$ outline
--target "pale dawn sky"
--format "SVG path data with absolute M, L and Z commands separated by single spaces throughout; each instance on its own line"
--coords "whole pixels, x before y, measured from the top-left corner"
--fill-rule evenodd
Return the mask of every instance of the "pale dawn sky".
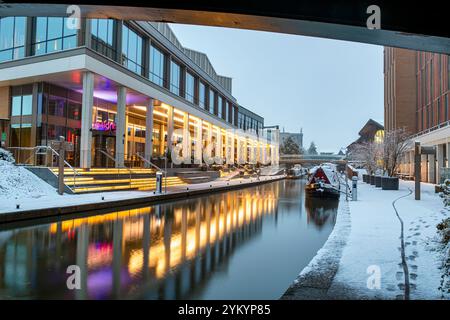
M 267 125 L 279 124 L 281 129 L 291 132 L 297 132 L 303 127 L 305 148 L 314 140 L 320 151 L 336 152 L 356 139 L 359 131 L 369 118 L 383 123 L 383 47 L 357 43 L 274 33 L 234 29 L 170 24 L 183 46 L 206 53 L 209 57 L 217 73 L 233 78 L 233 94 L 240 104 L 263 116 Z

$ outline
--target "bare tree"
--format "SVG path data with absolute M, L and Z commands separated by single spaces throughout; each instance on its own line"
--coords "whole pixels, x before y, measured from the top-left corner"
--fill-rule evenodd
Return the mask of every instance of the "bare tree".
M 381 168 L 382 161 L 383 157 L 383 145 L 377 142 L 370 141 L 372 142 L 365 142 L 354 145 L 351 149 L 350 157 L 349 157 L 351 161 L 359 162 L 368 172 L 370 174 L 374 174 L 377 170 Z
M 399 166 L 402 156 L 410 147 L 409 133 L 403 129 L 398 129 L 396 130 L 386 131 L 384 136 L 383 149 L 383 166 L 386 173 L 391 177 L 395 175 Z

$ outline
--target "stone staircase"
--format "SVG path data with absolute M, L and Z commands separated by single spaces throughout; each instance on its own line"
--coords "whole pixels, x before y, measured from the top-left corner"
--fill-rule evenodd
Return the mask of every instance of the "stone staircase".
M 156 189 L 156 183 L 155 170 L 139 168 L 134 169 L 120 168 L 103 168 L 81 169 L 76 169 L 75 176 L 73 170 L 66 168 L 64 171 L 64 181 L 66 186 L 75 194 L 110 191 L 143 190 L 150 191 Z M 167 177 L 167 187 L 174 186 L 184 185 L 185 183 L 179 176 Z M 48 168 L 56 177 L 58 174 L 58 168 Z M 166 185 L 163 181 L 163 187 Z
M 217 179 L 221 176 L 219 171 L 208 171 L 194 170 L 190 170 L 188 171 L 180 171 L 175 173 L 177 177 L 181 179 L 184 182 L 188 184 L 192 184 L 201 183 L 212 181 Z

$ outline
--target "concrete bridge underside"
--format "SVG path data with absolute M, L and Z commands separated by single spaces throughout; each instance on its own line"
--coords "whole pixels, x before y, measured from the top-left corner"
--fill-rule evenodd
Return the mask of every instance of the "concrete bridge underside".
M 443 26 L 442 21 L 448 21 L 447 10 L 439 10 L 441 3 L 435 0 L 429 0 L 426 5 L 420 6 L 404 1 L 378 0 L 376 4 L 380 10 L 380 30 L 367 29 L 367 22 L 373 11 L 368 10 L 374 1 L 360 0 L 301 0 L 297 1 L 281 0 L 274 1 L 226 0 L 205 1 L 199 0 L 157 0 L 153 1 L 133 0 L 126 1 L 111 0 L 107 2 L 95 0 L 57 0 L 50 4 L 40 4 L 41 0 L 0 0 L 0 16 L 20 15 L 47 16 L 67 16 L 67 8 L 71 5 L 78 5 L 81 9 L 81 16 L 92 18 L 110 18 L 204 25 L 267 31 L 344 40 L 450 54 L 450 29 Z

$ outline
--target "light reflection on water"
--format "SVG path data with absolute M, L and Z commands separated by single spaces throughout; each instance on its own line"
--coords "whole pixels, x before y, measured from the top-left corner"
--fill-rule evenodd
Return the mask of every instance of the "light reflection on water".
M 326 240 L 334 225 L 338 202 L 315 199 L 304 199 L 304 182 L 297 180 L 286 180 L 246 189 L 183 200 L 170 203 L 33 226 L 0 231 L 0 298 L 123 299 L 133 298 L 144 299 L 275 299 L 281 296 L 302 268 L 306 266 Z M 68 290 L 66 286 L 66 267 L 75 264 L 81 267 L 81 290 Z

